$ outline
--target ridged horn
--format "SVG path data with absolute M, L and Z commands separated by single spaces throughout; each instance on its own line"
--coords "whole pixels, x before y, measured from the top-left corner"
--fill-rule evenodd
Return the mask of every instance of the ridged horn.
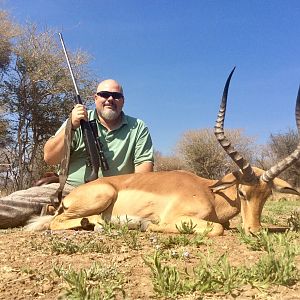
M 300 158 L 300 141 L 296 149 L 288 156 L 273 166 L 268 170 L 264 172 L 261 176 L 261 179 L 266 182 L 268 182 L 272 180 L 279 175 L 279 174 L 292 165 Z M 296 103 L 295 114 L 298 133 L 300 132 L 300 86 L 299 86 L 297 98 Z
M 231 146 L 231 142 L 227 139 L 224 133 L 224 124 L 226 109 L 228 92 L 231 78 L 235 70 L 235 66 L 227 78 L 227 80 L 224 89 L 220 107 L 216 121 L 214 133 L 218 141 L 223 148 L 230 157 L 236 164 L 239 167 L 243 174 L 243 178 L 246 182 L 251 183 L 256 182 L 257 178 L 250 164 Z

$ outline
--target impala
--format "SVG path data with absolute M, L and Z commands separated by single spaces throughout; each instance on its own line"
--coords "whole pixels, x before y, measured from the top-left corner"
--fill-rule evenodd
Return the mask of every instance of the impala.
M 283 171 L 293 164 L 300 156 L 300 143 L 293 153 L 266 171 L 251 166 L 231 145 L 224 134 L 224 123 L 229 85 L 234 69 L 233 69 L 226 82 L 215 127 L 215 134 L 218 141 L 226 152 L 240 169 L 228 174 L 219 180 L 213 180 L 200 177 L 192 173 L 181 170 L 160 172 L 140 173 L 101 178 L 78 187 L 63 199 L 59 208 L 54 216 L 41 217 L 28 226 L 29 229 L 39 230 L 49 228 L 53 230 L 71 229 L 84 227 L 88 224 L 96 224 L 104 221 L 127 220 L 134 224 L 138 222 L 143 230 L 170 233 L 176 233 L 183 222 L 192 222 L 195 232 L 202 232 L 207 229 L 208 223 L 211 229 L 210 236 L 223 234 L 225 224 L 240 212 L 242 217 L 242 225 L 246 233 L 255 232 L 261 228 L 260 220 L 263 207 L 272 190 L 283 193 L 300 195 L 300 193 L 285 181 L 276 177 Z M 296 119 L 298 132 L 300 127 L 300 88 L 299 88 L 296 105 Z

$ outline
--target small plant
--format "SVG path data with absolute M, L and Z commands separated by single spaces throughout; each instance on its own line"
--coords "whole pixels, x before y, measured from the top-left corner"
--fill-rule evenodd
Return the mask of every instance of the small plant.
M 21 267 L 20 271 L 23 273 L 31 275 L 37 272 L 35 271 L 37 270 L 31 269 L 31 268 L 27 266 L 22 266 L 24 267 Z
M 291 214 L 287 221 L 288 225 L 292 231 L 300 231 L 300 210 L 298 209 L 299 210 L 294 210 Z
M 243 279 L 241 275 L 244 269 L 240 267 L 234 267 L 230 265 L 227 255 L 223 254 L 218 260 L 217 263 L 213 264 L 209 262 L 207 258 L 203 257 L 200 264 L 194 271 L 195 280 L 197 283 L 196 289 L 202 292 L 216 292 L 221 291 L 226 294 L 231 293 L 243 283 Z
M 275 225 L 279 225 L 280 223 L 280 219 L 277 217 L 278 216 L 272 213 L 268 213 L 268 214 L 262 216 L 261 221 L 263 223 L 271 224 Z
M 99 228 L 98 231 L 102 234 L 110 236 L 114 236 L 117 234 L 114 234 L 116 230 L 115 231 L 116 227 L 114 223 L 104 220 L 101 224 L 99 222 L 96 226 L 102 229 L 100 230 Z
M 144 259 L 146 264 L 151 270 L 154 289 L 160 296 L 173 297 L 194 292 L 209 293 L 223 292 L 226 294 L 233 294 L 235 290 L 244 285 L 248 284 L 262 289 L 267 288 L 270 284 L 283 285 L 289 286 L 295 284 L 300 278 L 299 270 L 296 267 L 295 258 L 299 251 L 299 247 L 296 242 L 297 234 L 288 231 L 284 234 L 270 234 L 266 231 L 262 231 L 256 235 L 251 236 L 247 236 L 241 231 L 240 233 L 243 240 L 252 249 L 266 252 L 255 265 L 234 267 L 229 263 L 227 254 L 223 254 L 216 263 L 212 262 L 210 258 L 200 253 L 200 264 L 190 272 L 185 267 L 185 272 L 181 272 L 178 267 L 162 264 L 162 259 L 178 259 L 180 256 L 178 251 L 174 250 L 169 250 L 171 255 L 167 256 L 164 251 L 156 251 L 153 258 Z
M 147 266 L 149 266 L 152 272 L 154 290 L 160 295 L 171 297 L 178 295 L 186 294 L 197 291 L 201 292 L 201 293 L 222 291 L 226 293 L 230 293 L 242 283 L 242 278 L 240 277 L 241 269 L 230 266 L 226 255 L 221 256 L 217 263 L 218 264 L 210 264 L 204 256 L 198 267 L 194 268 L 192 273 L 190 275 L 186 267 L 184 272 L 180 273 L 175 266 L 162 265 L 161 260 L 161 256 L 159 252 L 155 252 L 154 257 L 148 260 L 144 259 Z
M 176 225 L 177 230 L 182 234 L 191 234 L 195 233 L 195 230 L 194 229 L 196 228 L 197 224 L 194 225 L 191 219 L 189 222 L 182 221 L 181 224 L 181 226 L 178 226 Z
M 261 230 L 259 233 L 248 235 L 245 232 L 241 227 L 238 227 L 238 237 L 242 242 L 246 244 L 249 249 L 255 251 L 267 250 L 270 246 L 270 237 L 267 231 L 268 230 Z
M 139 241 L 139 239 L 140 231 L 135 230 L 131 230 L 125 235 L 123 235 L 124 239 L 125 242 L 130 249 L 136 250 L 141 248 Z
M 194 238 L 195 244 L 195 245 L 199 246 L 200 244 L 204 244 L 204 240 L 213 229 L 213 226 L 211 222 L 207 222 L 207 226 L 203 232 L 197 234 L 195 240 Z
M 43 248 L 43 244 L 39 242 L 35 239 L 29 239 L 31 240 L 27 240 L 27 245 L 29 244 L 30 249 L 34 251 L 42 250 Z
M 135 250 L 140 249 L 139 239 L 140 231 L 138 230 L 132 229 L 131 231 L 130 227 L 132 220 L 127 217 L 129 216 L 126 216 L 125 222 L 120 219 L 122 218 L 118 217 L 118 221 L 115 225 L 114 223 L 114 227 L 119 236 L 123 237 L 124 240 L 127 246 L 131 249 Z
M 206 237 L 207 233 L 206 232 L 204 233 L 191 236 L 191 237 L 185 234 L 176 235 L 172 236 L 162 237 L 158 240 L 158 242 L 161 246 L 164 249 L 168 249 L 173 248 L 179 246 L 194 246 L 198 247 L 199 246 L 207 243 L 207 239 Z
M 241 284 L 240 279 L 241 281 L 240 274 L 240 268 L 232 267 L 229 263 L 228 259 L 226 255 L 222 255 L 217 262 L 216 266 L 212 271 L 214 280 L 225 293 L 230 293 Z
M 129 230 L 129 225 L 132 220 L 128 218 L 127 214 L 126 217 L 125 222 L 121 220 L 121 218 L 119 215 L 117 218 L 117 222 L 113 224 L 115 230 L 117 231 L 118 235 L 119 235 L 123 236 L 128 234 Z
M 261 284 L 269 284 L 288 285 L 286 286 L 292 285 L 300 279 L 299 272 L 296 267 L 295 262 L 295 253 L 291 247 L 286 247 L 283 251 L 276 252 L 272 251 L 263 256 L 253 268 L 249 269 L 246 276 L 247 282 L 251 283 L 253 286 Z
M 172 297 L 172 298 L 176 296 L 184 293 L 184 287 L 177 269 L 175 266 L 166 266 L 168 265 L 162 266 L 160 252 L 155 251 L 154 257 L 149 259 L 144 259 L 145 264 L 151 269 L 153 279 L 154 291 L 160 295 L 168 297 Z
M 245 234 L 244 230 L 240 228 L 238 230 L 239 234 L 238 236 L 240 240 L 241 241 L 247 245 L 250 250 L 257 251 L 262 251 L 273 252 L 276 250 L 275 249 L 287 247 L 291 247 L 293 246 L 292 241 L 297 237 L 294 235 L 290 232 L 286 232 L 283 234 L 272 234 L 268 233 L 268 230 L 262 230 L 258 233 L 249 235 Z
M 99 225 L 103 227 L 103 233 L 109 235 L 118 236 L 127 235 L 131 228 L 132 229 L 140 229 L 140 224 L 135 223 L 135 222 L 126 215 L 125 218 L 120 216 L 114 217 L 113 217 L 111 221 L 106 221 Z
M 62 239 L 56 237 L 52 237 L 50 240 L 51 244 L 50 243 L 51 251 L 52 253 L 59 254 L 71 254 L 75 253 L 80 252 L 80 247 L 78 244 L 78 242 L 75 242 L 70 239 L 66 237 L 65 237 Z
M 97 238 L 93 235 L 89 235 L 79 239 L 75 236 L 54 236 L 50 237 L 50 249 L 52 253 L 57 254 L 64 254 L 85 253 L 93 252 L 100 253 L 111 253 L 111 246 L 104 243 L 103 240 Z
M 299 251 L 297 244 L 293 241 L 297 237 L 291 232 L 287 232 L 283 234 L 269 234 L 266 230 L 262 230 L 260 233 L 250 236 L 245 235 L 243 231 L 240 231 L 240 239 L 249 246 L 251 250 L 264 250 L 268 253 L 262 257 L 255 266 L 247 270 L 245 277 L 247 281 L 253 285 L 270 284 L 291 285 L 299 279 L 299 272 L 296 267 L 295 262 L 295 257 Z
M 172 248 L 176 246 L 184 246 L 191 245 L 191 239 L 186 235 L 176 235 L 172 236 L 162 237 L 159 239 L 159 242 L 163 249 L 168 249 Z
M 122 286 L 123 280 L 114 267 L 102 267 L 99 263 L 95 263 L 88 269 L 80 269 L 78 273 L 69 266 L 67 270 L 63 266 L 58 267 L 54 267 L 54 271 L 56 275 L 64 279 L 69 286 L 65 289 L 65 297 L 69 299 L 85 299 L 89 300 L 104 299 L 112 299 L 116 298 L 116 296 L 120 297 L 125 298 L 125 292 Z

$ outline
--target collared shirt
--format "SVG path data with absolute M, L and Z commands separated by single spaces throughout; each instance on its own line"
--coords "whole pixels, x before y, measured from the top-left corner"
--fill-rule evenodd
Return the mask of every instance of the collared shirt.
M 89 120 L 96 120 L 98 132 L 104 155 L 108 162 L 109 170 L 103 172 L 100 167 L 99 170 L 98 177 L 109 176 L 134 173 L 135 167 L 144 162 L 153 162 L 153 147 L 151 137 L 148 128 L 142 120 L 126 115 L 122 111 L 122 120 L 120 125 L 117 129 L 110 131 L 99 122 L 96 110 L 88 110 L 88 116 Z M 76 186 L 84 183 L 91 173 L 91 168 L 87 164 L 87 157 L 81 129 L 80 127 L 74 132 L 71 148 L 69 169 L 67 183 Z M 57 132 L 56 134 L 66 125 L 66 121 Z

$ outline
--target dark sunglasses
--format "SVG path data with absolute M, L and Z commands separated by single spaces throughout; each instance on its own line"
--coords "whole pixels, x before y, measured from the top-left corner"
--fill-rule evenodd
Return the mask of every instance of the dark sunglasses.
M 123 98 L 123 94 L 118 92 L 117 92 L 102 91 L 98 92 L 96 94 L 101 97 L 107 99 L 110 97 L 111 97 L 116 100 L 118 100 L 122 98 Z

